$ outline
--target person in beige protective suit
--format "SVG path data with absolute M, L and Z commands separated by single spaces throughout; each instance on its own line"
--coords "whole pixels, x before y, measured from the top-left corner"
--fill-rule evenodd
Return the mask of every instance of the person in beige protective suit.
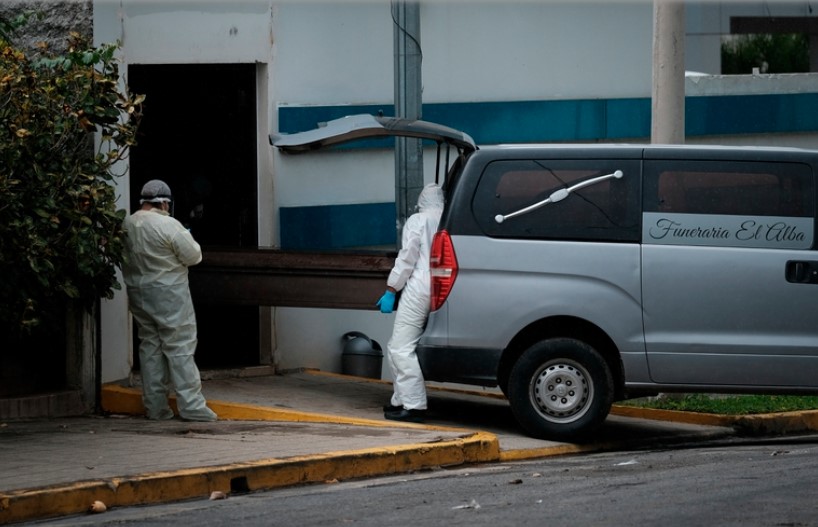
M 427 405 L 427 399 L 424 379 L 416 353 L 417 344 L 424 329 L 430 310 L 430 253 L 432 239 L 437 230 L 444 204 L 443 192 L 437 184 L 427 184 L 418 197 L 418 211 L 407 219 L 402 232 L 402 245 L 387 281 L 387 290 L 377 303 L 382 313 L 389 313 L 393 311 L 397 291 L 402 291 L 395 318 L 392 335 L 387 345 L 387 356 L 393 375 L 393 394 L 389 404 L 384 407 L 384 417 L 391 420 L 417 422 L 424 421 Z
M 174 387 L 179 415 L 183 419 L 193 421 L 215 421 L 218 417 L 207 405 L 201 390 L 200 374 L 194 360 L 197 341 L 197 325 L 188 283 L 188 267 L 199 263 L 202 258 L 200 246 L 185 227 L 170 215 L 171 191 L 167 184 L 160 180 L 151 180 L 142 187 L 140 203 L 142 208 L 125 218 L 123 225 L 126 235 L 125 261 L 122 268 L 131 311 L 138 327 L 140 365 L 143 389 L 143 401 L 148 419 L 170 419 L 175 416 L 168 403 L 169 383 Z

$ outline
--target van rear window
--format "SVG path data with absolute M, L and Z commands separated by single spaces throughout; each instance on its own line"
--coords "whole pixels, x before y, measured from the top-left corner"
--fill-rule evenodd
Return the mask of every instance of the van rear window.
M 631 160 L 622 161 L 602 159 L 561 160 L 520 160 L 498 161 L 488 164 L 479 182 L 472 205 L 477 223 L 487 236 L 542 239 L 616 241 L 638 241 L 640 212 L 638 162 Z M 523 209 L 545 200 L 555 192 L 598 177 L 612 174 L 618 170 L 622 171 L 622 178 L 612 177 L 586 186 L 571 193 L 565 199 L 546 204 L 528 212 L 518 213 Z M 498 216 L 511 216 L 499 222 Z

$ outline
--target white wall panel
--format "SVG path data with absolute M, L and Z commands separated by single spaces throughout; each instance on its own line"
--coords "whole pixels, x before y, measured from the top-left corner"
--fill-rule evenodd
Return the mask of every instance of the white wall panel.
M 349 331 L 360 331 L 379 343 L 385 355 L 387 342 L 390 338 L 395 314 L 383 314 L 378 311 L 365 311 L 291 308 L 277 308 L 275 318 L 276 330 L 278 337 L 278 356 L 276 368 L 280 370 L 289 370 L 301 368 L 316 368 L 324 371 L 341 372 L 343 345 L 342 336 Z M 392 378 L 384 356 L 382 370 L 384 378 Z
M 277 99 L 279 104 L 355 104 L 391 102 L 393 98 L 393 30 L 389 2 L 308 2 L 285 2 L 277 6 L 274 19 L 276 55 L 274 66 Z
M 125 0 L 121 9 L 123 40 L 126 47 L 126 59 L 130 64 L 223 63 L 267 62 L 270 58 L 271 40 L 271 10 L 269 1 L 257 1 L 243 0 L 222 3 L 185 1 L 181 2 L 140 2 L 136 0 Z
M 424 98 L 425 102 L 559 99 L 649 96 L 651 77 L 652 7 L 648 2 L 555 3 L 551 2 L 451 2 L 434 2 L 423 5 L 421 12 Z
M 321 152 L 304 155 L 277 155 L 276 167 L 279 174 L 276 183 L 277 202 L 280 207 L 389 202 L 395 200 L 395 169 L 394 150 L 362 150 L 360 151 Z M 424 174 L 426 182 L 434 182 L 436 153 L 434 148 L 426 148 L 424 152 Z

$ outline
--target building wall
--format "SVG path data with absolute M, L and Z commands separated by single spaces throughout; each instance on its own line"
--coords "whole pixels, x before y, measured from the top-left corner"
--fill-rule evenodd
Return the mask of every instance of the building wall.
M 314 127 L 321 121 L 359 111 L 393 113 L 393 22 L 388 1 L 342 2 L 248 0 L 231 2 L 154 2 L 97 0 L 93 5 L 96 42 L 122 41 L 122 59 L 127 64 L 243 62 L 258 64 L 260 245 L 280 246 L 280 231 L 304 226 L 279 224 L 279 209 L 333 205 L 355 207 L 362 204 L 388 204 L 394 200 L 394 158 L 391 149 L 359 149 L 285 157 L 267 144 L 268 132 L 293 132 Z M 649 134 L 652 67 L 652 3 L 647 1 L 584 3 L 430 2 L 421 4 L 424 118 L 463 129 L 480 142 L 549 141 L 646 141 Z M 278 369 L 309 367 L 339 371 L 342 334 L 350 330 L 363 331 L 386 347 L 394 315 L 353 311 L 277 308 L 269 311 Z M 688 96 L 775 96 L 785 106 L 802 95 L 818 94 L 815 75 L 792 79 L 748 76 L 736 79 L 709 77 L 688 79 Z M 701 2 L 687 8 L 687 69 L 718 74 L 719 33 L 728 27 L 732 3 L 716 4 Z M 120 295 L 103 307 L 103 382 L 128 376 L 130 352 L 125 301 Z M 713 129 L 720 133 L 688 138 L 690 142 L 815 145 L 816 125 L 791 120 L 764 118 L 762 122 L 791 123 L 780 127 L 754 129 L 751 137 L 727 127 Z M 718 99 L 741 113 L 763 99 Z M 734 8 L 754 13 L 777 8 L 773 2 Z M 434 156 L 428 149 L 424 157 L 427 181 L 432 179 Z M 128 203 L 127 180 L 122 181 L 123 208 Z

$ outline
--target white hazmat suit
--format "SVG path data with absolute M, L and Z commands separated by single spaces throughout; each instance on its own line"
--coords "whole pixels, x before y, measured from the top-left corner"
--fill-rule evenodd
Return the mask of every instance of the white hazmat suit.
M 170 419 L 174 415 L 168 403 L 169 381 L 174 386 L 179 414 L 183 419 L 198 421 L 212 421 L 218 418 L 208 407 L 201 391 L 200 373 L 194 361 L 197 339 L 196 319 L 188 282 L 188 267 L 199 263 L 202 258 L 200 246 L 181 223 L 169 215 L 164 206 L 157 208 L 152 205 L 169 201 L 170 189 L 162 181 L 154 180 L 145 185 L 142 194 L 142 203 L 151 203 L 126 218 L 123 224 L 126 235 L 126 259 L 122 269 L 128 293 L 130 308 L 138 327 L 140 366 L 143 384 L 143 401 L 148 419 Z M 156 187 L 166 191 L 157 196 Z
M 392 335 L 387 345 L 387 356 L 394 378 L 390 412 L 384 413 L 387 418 L 402 420 L 413 420 L 408 411 L 422 411 L 427 409 L 427 399 L 423 375 L 416 354 L 416 346 L 425 327 L 430 308 L 430 275 L 429 264 L 432 239 L 437 230 L 444 204 L 442 189 L 434 183 L 424 187 L 418 199 L 418 212 L 409 217 L 402 231 L 402 246 L 388 278 L 387 285 L 397 291 L 402 291 L 396 314 Z M 383 298 L 379 303 L 383 312 L 391 312 L 391 304 L 384 309 Z

